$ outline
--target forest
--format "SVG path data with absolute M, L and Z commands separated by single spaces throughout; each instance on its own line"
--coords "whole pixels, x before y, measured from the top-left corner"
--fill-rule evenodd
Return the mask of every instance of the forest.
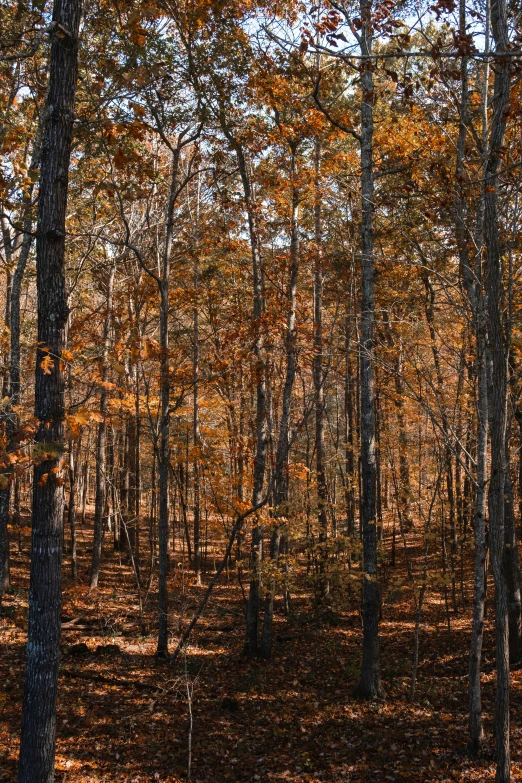
M 522 781 L 522 611 L 520 551 L 522 513 L 522 8 L 512 0 L 0 0 L 0 781 L 24 783 L 269 783 Z

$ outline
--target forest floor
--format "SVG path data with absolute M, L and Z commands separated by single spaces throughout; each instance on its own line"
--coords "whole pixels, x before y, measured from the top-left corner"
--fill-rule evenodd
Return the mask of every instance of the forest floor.
M 420 632 L 420 656 L 415 702 L 409 702 L 415 611 L 413 590 L 390 588 L 406 580 L 400 563 L 388 572 L 381 628 L 382 675 L 387 698 L 381 703 L 357 702 L 352 695 L 360 667 L 361 627 L 355 587 L 349 598 L 336 602 L 319 626 L 314 621 L 313 603 L 303 575 L 296 574 L 291 617 L 285 619 L 277 602 L 275 619 L 277 639 L 272 662 L 251 661 L 242 657 L 244 622 L 242 591 L 234 570 L 217 585 L 205 612 L 193 634 L 186 655 L 171 666 L 155 661 L 155 593 L 147 596 L 142 628 L 134 574 L 123 556 L 111 553 L 107 540 L 99 589 L 88 592 L 88 536 L 80 537 L 78 582 L 69 580 L 67 555 L 64 564 L 63 621 L 79 618 L 80 630 L 63 629 L 57 729 L 57 783 L 186 781 L 190 756 L 192 783 L 239 783 L 273 781 L 309 783 L 412 781 L 489 781 L 494 779 L 491 730 L 494 689 L 494 642 L 491 611 L 487 618 L 484 647 L 483 699 L 489 751 L 477 762 L 467 757 L 467 652 L 469 648 L 471 583 L 465 584 L 466 611 L 452 616 L 449 634 L 441 588 L 428 591 Z M 29 538 L 23 537 L 22 552 L 12 543 L 12 587 L 0 620 L 0 781 L 15 781 L 23 687 L 29 553 Z M 172 606 L 173 639 L 198 605 L 205 587 L 196 587 L 191 573 L 183 569 L 179 552 L 173 554 Z M 522 670 L 512 675 L 512 736 L 513 780 L 522 780 Z M 71 645 L 85 644 L 82 655 L 72 654 Z

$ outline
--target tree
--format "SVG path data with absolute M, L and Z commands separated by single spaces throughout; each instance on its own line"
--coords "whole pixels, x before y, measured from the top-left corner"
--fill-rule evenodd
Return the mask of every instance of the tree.
M 32 516 L 32 546 L 26 667 L 18 779 L 20 783 L 51 783 L 54 779 L 54 763 L 56 732 L 56 707 L 61 617 L 61 566 L 64 495 L 61 463 L 64 455 L 64 383 L 62 359 L 68 310 L 65 282 L 65 249 L 68 178 L 78 66 L 78 40 L 82 8 L 79 0 L 56 0 L 53 10 L 47 108 L 41 155 L 37 233 L 38 344 L 36 367 L 35 415 L 39 423 L 36 444 L 37 463 L 34 469 Z
M 494 64 L 493 113 L 490 130 L 489 149 L 484 183 L 485 189 L 484 234 L 488 268 L 486 283 L 488 324 L 488 339 L 492 365 L 492 390 L 490 402 L 491 471 L 488 498 L 491 556 L 495 587 L 496 650 L 497 685 L 495 708 L 495 727 L 497 758 L 496 783 L 510 783 L 509 700 L 509 676 L 508 601 L 506 578 L 503 569 L 505 540 L 505 513 L 504 492 L 506 477 L 506 449 L 509 346 L 506 341 L 503 313 L 502 243 L 499 226 L 498 207 L 498 175 L 505 135 L 508 107 L 510 98 L 511 70 L 509 58 L 504 56 L 509 47 L 507 9 L 503 0 L 494 0 L 491 4 L 491 26 L 497 57 Z

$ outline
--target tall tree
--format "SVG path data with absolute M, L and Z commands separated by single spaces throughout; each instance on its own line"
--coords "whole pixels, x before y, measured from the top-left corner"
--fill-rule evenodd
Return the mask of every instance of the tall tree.
M 363 573 L 362 596 L 363 636 L 362 669 L 358 690 L 361 697 L 371 699 L 381 696 L 379 640 L 380 590 L 377 565 L 376 466 L 375 442 L 376 434 L 376 422 L 374 380 L 375 270 L 374 263 L 374 235 L 373 222 L 374 200 L 373 145 L 374 62 L 372 58 L 373 28 L 373 0 L 361 0 L 360 7 L 361 29 L 358 36 L 361 53 L 361 128 L 360 132 L 361 166 L 361 304 L 360 361 L 361 430 L 361 515 L 363 546 Z
M 290 230 L 290 271 L 288 289 L 288 307 L 286 319 L 286 368 L 282 399 L 280 424 L 276 452 L 274 484 L 274 528 L 272 532 L 270 544 L 270 556 L 273 564 L 278 561 L 286 520 L 288 513 L 289 489 L 288 463 L 290 444 L 292 391 L 297 370 L 297 331 L 296 326 L 297 288 L 299 269 L 299 185 L 297 179 L 297 140 L 291 138 L 289 145 L 291 152 L 291 182 L 292 188 Z M 260 648 L 260 655 L 265 658 L 271 658 L 273 639 L 273 614 L 276 585 L 276 578 L 274 573 L 269 581 L 265 595 L 263 625 Z
M 90 585 L 91 589 L 97 587 L 98 583 L 101 563 L 107 502 L 107 477 L 106 473 L 107 459 L 107 420 L 109 367 L 108 358 L 110 347 L 110 335 L 113 301 L 113 294 L 115 271 L 115 263 L 111 264 L 106 282 L 106 310 L 104 322 L 102 355 L 101 360 L 101 379 L 100 414 L 102 418 L 98 426 L 96 449 L 96 483 L 94 529 Z
M 56 0 L 50 29 L 52 37 L 47 108 L 41 158 L 36 251 L 38 308 L 38 343 L 36 367 L 35 414 L 39 424 L 36 439 L 37 463 L 34 469 L 32 515 L 32 543 L 28 631 L 25 681 L 18 777 L 19 783 L 53 783 L 56 731 L 56 712 L 61 614 L 61 571 L 64 495 L 61 461 L 64 456 L 64 377 L 61 358 L 68 315 L 65 269 L 66 206 L 78 65 L 78 41 L 82 7 L 81 0 Z
M 490 407 L 491 468 L 488 498 L 491 556 L 495 590 L 496 654 L 497 682 L 494 725 L 495 729 L 497 757 L 496 783 L 510 783 L 509 688 L 508 599 L 506 577 L 504 571 L 505 523 L 506 442 L 507 424 L 508 364 L 509 347 L 506 341 L 504 317 L 505 299 L 503 277 L 503 246 L 498 209 L 499 169 L 501 163 L 511 88 L 511 68 L 508 55 L 509 42 L 507 7 L 505 0 L 491 0 L 491 23 L 496 55 L 494 62 L 493 113 L 491 121 L 488 156 L 485 173 L 485 190 L 484 235 L 488 268 L 486 282 L 489 348 L 491 353 L 492 377 Z

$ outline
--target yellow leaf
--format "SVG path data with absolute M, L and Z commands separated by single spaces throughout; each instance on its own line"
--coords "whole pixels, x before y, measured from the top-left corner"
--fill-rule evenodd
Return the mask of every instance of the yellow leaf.
M 46 375 L 50 375 L 52 370 L 54 366 L 54 361 L 48 353 L 40 362 L 40 366 Z

